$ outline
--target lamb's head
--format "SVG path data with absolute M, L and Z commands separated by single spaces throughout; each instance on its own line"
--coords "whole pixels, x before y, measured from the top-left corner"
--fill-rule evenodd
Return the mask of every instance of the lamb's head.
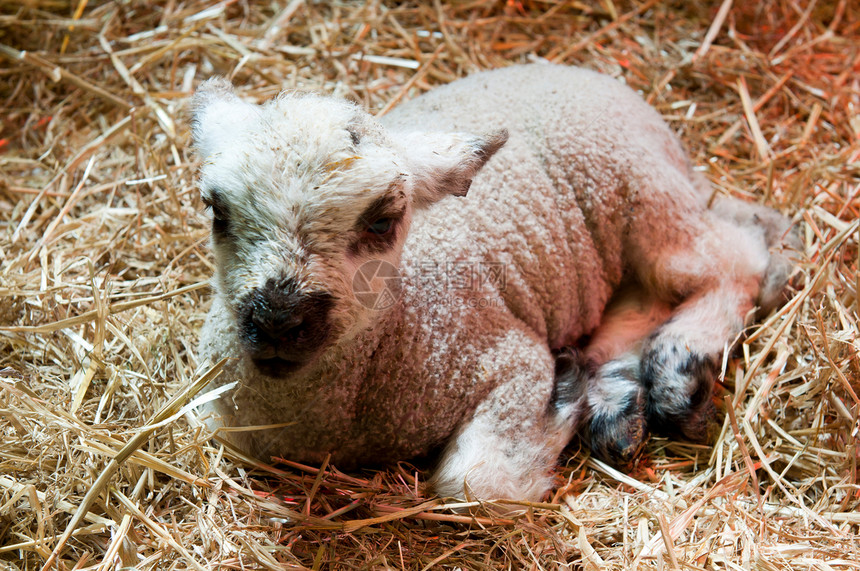
M 353 283 L 357 270 L 370 260 L 380 260 L 397 267 L 414 209 L 427 206 L 447 195 L 465 195 L 476 172 L 508 138 L 505 130 L 483 137 L 459 133 L 390 133 L 357 105 L 333 98 L 304 93 L 285 94 L 261 106 L 238 99 L 228 81 L 215 79 L 203 83 L 193 98 L 193 133 L 198 154 L 203 159 L 200 182 L 203 199 L 212 212 L 212 244 L 216 257 L 216 285 L 235 319 L 244 347 L 263 373 L 283 375 L 311 364 L 335 344 L 346 343 L 364 328 L 372 327 L 381 314 L 354 296 Z M 385 288 L 383 280 L 372 280 L 370 288 Z

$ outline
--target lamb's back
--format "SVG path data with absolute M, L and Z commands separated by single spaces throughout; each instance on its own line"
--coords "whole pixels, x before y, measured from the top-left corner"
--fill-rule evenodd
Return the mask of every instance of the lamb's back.
M 479 73 L 431 91 L 394 109 L 382 121 L 391 131 L 460 131 L 483 133 L 505 127 L 509 133 L 509 140 L 478 174 L 466 198 L 448 197 L 417 216 L 404 256 L 404 266 L 432 259 L 445 263 L 461 260 L 503 264 L 505 269 L 504 298 L 511 311 L 555 347 L 571 343 L 597 326 L 606 302 L 623 277 L 625 262 L 623 241 L 632 205 L 641 190 L 649 168 L 688 169 L 684 151 L 661 117 L 634 92 L 616 80 L 589 70 L 535 63 Z

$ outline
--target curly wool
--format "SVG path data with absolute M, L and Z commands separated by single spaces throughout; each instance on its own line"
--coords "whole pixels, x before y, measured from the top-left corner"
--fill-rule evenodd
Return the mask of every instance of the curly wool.
M 247 353 L 234 305 L 241 289 L 261 286 L 252 264 L 241 273 L 219 262 L 219 288 L 202 334 L 200 352 L 205 361 L 232 357 L 216 384 L 238 381 L 238 387 L 210 406 L 213 426 L 284 425 L 273 429 L 229 432 L 232 442 L 254 455 L 317 463 L 330 454 L 332 463 L 344 468 L 408 459 L 446 447 L 433 481 L 439 494 L 461 496 L 537 498 L 549 487 L 549 470 L 590 407 L 596 410 L 629 407 L 627 391 L 641 391 L 639 382 L 627 381 L 622 392 L 595 386 L 593 402 L 556 403 L 555 350 L 592 334 L 604 344 L 589 353 L 602 364 L 640 350 L 649 333 L 657 347 L 664 337 L 656 326 L 684 301 L 693 305 L 701 292 L 716 292 L 717 304 L 676 316 L 682 330 L 665 332 L 703 355 L 719 353 L 743 325 L 743 317 L 756 301 L 770 261 L 763 228 L 737 214 L 742 207 L 708 208 L 708 187 L 692 170 L 681 144 L 658 114 L 622 83 L 588 70 L 532 64 L 481 73 L 434 90 L 396 108 L 378 124 L 354 107 L 322 97 L 283 98 L 263 108 L 228 102 L 263 117 L 266 128 L 285 133 L 293 125 L 327 124 L 312 140 L 296 137 L 290 150 L 305 158 L 329 154 L 340 123 L 360 126 L 362 139 L 394 154 L 393 163 L 407 181 L 434 180 L 423 195 L 412 195 L 411 228 L 388 259 L 399 266 L 399 296 L 391 307 L 349 320 L 360 324 L 326 348 L 309 366 L 279 377 L 263 374 Z M 263 127 L 232 125 L 213 136 L 205 134 L 212 94 L 198 98 L 198 147 L 211 168 L 202 175 L 204 187 L 236 180 L 236 163 L 249 172 L 260 158 L 242 151 L 253 138 L 257 154 L 267 152 Z M 505 128 L 509 139 L 473 178 L 465 198 L 449 179 L 435 175 L 448 150 L 426 143 L 436 133 L 483 133 Z M 608 303 L 623 281 L 633 278 L 661 307 L 631 339 L 614 344 L 599 328 Z M 279 214 L 267 222 L 276 234 L 287 232 L 287 204 L 322 201 L 324 192 L 338 193 L 338 207 L 360 212 L 367 201 L 359 190 L 320 190 L 319 197 L 287 192 L 255 171 L 255 180 Z M 331 262 L 319 283 L 337 282 L 335 298 L 344 298 L 357 266 Z M 667 380 L 678 394 L 687 395 L 690 379 Z M 759 208 L 761 214 L 783 230 L 787 226 L 777 214 Z M 361 170 L 363 155 L 341 175 L 346 178 Z M 336 230 L 320 248 L 335 252 Z M 278 255 L 269 255 L 266 264 L 280 264 Z M 600 408 L 601 393 L 612 404 Z

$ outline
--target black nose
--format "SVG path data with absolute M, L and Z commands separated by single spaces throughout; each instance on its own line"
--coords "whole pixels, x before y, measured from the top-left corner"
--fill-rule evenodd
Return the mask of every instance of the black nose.
M 292 280 L 269 280 L 264 286 L 251 294 L 245 304 L 242 332 L 245 343 L 255 361 L 281 361 L 282 369 L 305 363 L 318 353 L 330 335 L 331 327 L 329 316 L 333 301 L 332 295 L 325 292 L 303 290 Z
M 298 303 L 289 308 L 277 308 L 268 303 L 260 303 L 254 307 L 250 317 L 254 326 L 263 334 L 272 339 L 285 339 L 298 338 L 306 333 L 305 318 L 302 312 L 302 308 Z

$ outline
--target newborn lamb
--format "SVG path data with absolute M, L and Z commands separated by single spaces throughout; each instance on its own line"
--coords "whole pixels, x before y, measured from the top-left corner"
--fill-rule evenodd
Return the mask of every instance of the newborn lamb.
M 432 484 L 440 496 L 537 499 L 550 487 L 552 465 L 580 425 L 596 454 L 624 463 L 637 453 L 649 430 L 701 440 L 713 413 L 712 387 L 724 349 L 735 340 L 755 307 L 766 312 L 778 304 L 792 264 L 779 250 L 790 223 L 771 209 L 718 197 L 692 168 L 677 138 L 654 110 L 618 81 L 584 69 L 538 64 L 480 73 L 428 92 L 378 120 L 350 102 L 310 93 L 287 93 L 261 106 L 239 100 L 228 81 L 216 78 L 203 83 L 193 98 L 193 134 L 202 165 L 200 183 L 203 199 L 212 212 L 212 244 L 216 258 L 215 299 L 202 333 L 200 353 L 205 362 L 230 357 L 214 385 L 238 384 L 207 407 L 210 426 L 235 427 L 222 434 L 239 448 L 262 459 L 281 457 L 308 463 L 330 459 L 342 469 L 440 453 Z

